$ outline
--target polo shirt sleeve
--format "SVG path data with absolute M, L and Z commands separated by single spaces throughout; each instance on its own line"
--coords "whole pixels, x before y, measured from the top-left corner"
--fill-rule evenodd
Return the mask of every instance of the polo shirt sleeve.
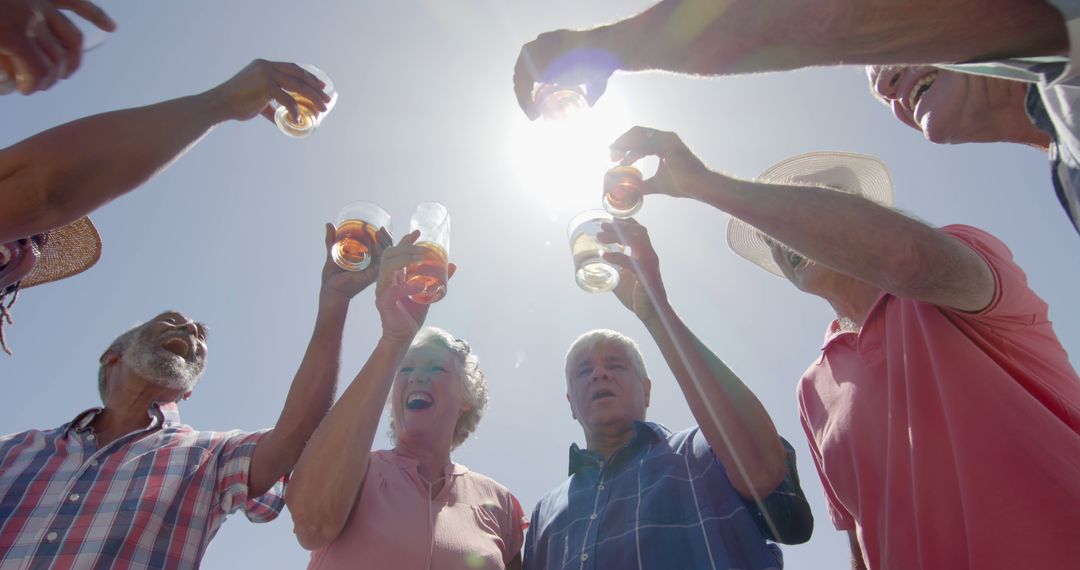
M 797 471 L 795 450 L 787 440 L 780 438 L 786 453 L 787 474 L 777 489 L 758 503 L 752 500 L 742 499 L 753 515 L 758 527 L 767 538 L 780 544 L 800 544 L 809 540 L 813 529 L 813 518 L 810 507 L 801 488 Z
M 506 547 L 504 554 L 504 563 L 508 564 L 521 553 L 524 542 L 525 530 L 529 525 L 529 520 L 525 514 L 521 505 L 517 498 L 507 491 L 503 500 L 508 503 L 507 515 L 509 520 L 504 523 L 504 533 L 503 540 Z
M 990 304 L 982 310 L 975 313 L 953 310 L 952 312 L 964 318 L 1005 330 L 1013 330 L 1047 321 L 1048 315 L 1048 305 L 1032 291 L 1028 285 L 1026 275 L 1014 261 L 1011 252 L 1001 241 L 986 232 L 973 227 L 961 225 L 951 225 L 941 228 L 945 233 L 961 241 L 981 256 L 988 265 L 994 277 L 995 292 Z
M 807 422 L 805 411 L 801 410 L 800 418 L 811 453 L 812 458 L 826 497 L 826 504 L 830 519 L 835 528 L 840 531 L 851 531 L 856 529 L 854 518 L 836 497 L 828 480 L 825 476 L 822 467 L 822 457 L 819 449 L 814 439 L 813 434 Z
M 241 509 L 251 522 L 267 522 L 275 519 L 284 507 L 284 490 L 287 477 L 284 476 L 273 484 L 267 492 L 257 497 L 249 496 L 248 484 L 251 461 L 257 443 L 272 430 L 268 429 L 256 432 L 246 432 L 234 431 L 221 434 L 225 439 L 218 449 L 218 458 L 215 477 L 215 489 L 221 511 L 226 515 Z

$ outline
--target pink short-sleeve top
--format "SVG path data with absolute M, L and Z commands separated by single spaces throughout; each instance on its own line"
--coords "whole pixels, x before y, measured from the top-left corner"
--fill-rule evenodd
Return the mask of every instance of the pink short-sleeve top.
M 329 545 L 312 553 L 309 570 L 356 569 L 501 569 L 518 556 L 522 545 L 527 519 L 517 499 L 502 485 L 461 465 L 450 463 L 445 468 L 446 483 L 436 497 L 430 498 L 429 485 L 419 476 L 417 460 L 392 450 L 379 450 L 370 454 L 368 470 L 359 499 L 340 535 Z

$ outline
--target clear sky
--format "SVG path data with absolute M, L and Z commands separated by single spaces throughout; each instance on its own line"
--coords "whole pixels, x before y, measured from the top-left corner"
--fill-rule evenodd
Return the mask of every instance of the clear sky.
M 0 433 L 58 426 L 97 402 L 96 359 L 118 332 L 171 307 L 210 324 L 210 362 L 202 383 L 181 409 L 184 421 L 202 430 L 259 429 L 274 423 L 312 329 L 323 254 L 323 227 L 347 201 L 376 201 L 392 214 L 394 234 L 404 234 L 413 205 L 430 199 L 446 203 L 452 215 L 451 259 L 460 267 L 445 299 L 432 308 L 428 321 L 470 341 L 488 378 L 492 403 L 475 436 L 455 453 L 454 459 L 507 485 L 528 509 L 566 476 L 567 445 L 584 439 L 564 400 L 563 356 L 572 338 L 593 327 L 615 328 L 641 341 L 654 384 L 649 418 L 679 430 L 694 423 L 678 388 L 644 329 L 611 295 L 589 295 L 575 286 L 565 228 L 571 216 L 599 204 L 607 143 L 637 123 L 677 132 L 713 168 L 750 178 L 787 155 L 816 150 L 845 150 L 879 155 L 891 166 L 898 206 L 935 225 L 966 223 L 984 228 L 1008 243 L 1036 291 L 1049 303 L 1057 333 L 1075 361 L 1080 339 L 1076 284 L 1080 282 L 1080 242 L 1053 196 L 1044 154 L 1018 145 L 934 146 L 903 125 L 870 96 L 861 67 L 704 80 L 663 74 L 617 76 L 580 131 L 572 134 L 530 123 L 518 109 L 511 88 L 511 71 L 521 44 L 550 29 L 596 24 L 641 11 L 650 1 L 401 0 L 393 2 L 243 0 L 159 2 L 108 0 L 120 30 L 87 57 L 78 75 L 43 94 L 0 98 L 0 146 L 81 116 L 196 93 L 220 83 L 256 57 L 314 63 L 331 74 L 341 95 L 335 109 L 312 138 L 290 140 L 264 119 L 221 125 L 172 167 L 140 189 L 92 214 L 105 243 L 102 260 L 78 278 L 25 291 L 14 309 L 16 324 L 7 330 L 15 357 L 0 357 Z M 828 306 L 731 254 L 725 243 L 726 214 L 689 201 L 650 196 L 637 218 L 650 228 L 673 304 L 694 331 L 754 389 L 798 454 L 803 485 L 818 522 L 809 544 L 784 548 L 787 569 L 802 570 L 847 567 L 847 539 L 832 529 L 797 415 L 794 384 L 818 352 L 830 314 Z M 238 514 L 225 523 L 207 552 L 204 568 L 303 568 L 309 556 L 294 539 L 289 515 L 255 526 Z M 354 299 L 345 337 L 342 390 L 373 348 L 380 330 L 370 289 Z M 381 428 L 375 446 L 388 446 Z

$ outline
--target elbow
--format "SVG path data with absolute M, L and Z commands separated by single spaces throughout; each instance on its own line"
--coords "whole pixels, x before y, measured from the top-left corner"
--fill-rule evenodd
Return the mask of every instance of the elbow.
M 297 498 L 297 494 L 287 492 L 285 499 L 293 522 L 294 532 L 300 545 L 308 551 L 314 551 L 326 547 L 335 540 L 342 530 L 344 523 L 336 523 L 329 514 L 319 512 L 306 501 Z
M 340 533 L 340 528 L 336 528 L 316 519 L 309 518 L 296 512 L 290 507 L 294 528 L 294 532 L 300 545 L 309 552 L 324 548 L 333 542 Z

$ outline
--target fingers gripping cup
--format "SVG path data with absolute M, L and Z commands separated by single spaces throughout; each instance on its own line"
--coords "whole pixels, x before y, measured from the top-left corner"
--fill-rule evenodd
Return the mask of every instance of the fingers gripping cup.
M 639 212 L 643 204 L 643 176 L 641 171 L 633 166 L 617 166 L 607 171 L 604 178 L 604 186 L 603 203 L 604 209 L 616 218 L 625 218 L 630 217 Z
M 104 43 L 107 37 L 107 32 L 97 27 L 88 21 L 78 17 L 69 17 L 70 21 L 77 27 L 82 34 L 82 52 L 89 52 Z M 18 70 L 13 59 L 5 55 L 0 55 L 0 95 L 8 95 L 17 89 Z M 64 75 L 62 69 L 60 75 Z
M 271 103 L 275 109 L 274 119 L 276 124 L 281 131 L 287 135 L 298 138 L 308 137 L 320 125 L 322 121 L 331 111 L 336 103 L 337 93 L 332 81 L 326 73 L 313 65 L 307 64 L 300 64 L 301 68 L 315 76 L 324 83 L 324 92 L 331 98 L 326 104 L 326 111 L 320 112 L 317 105 L 305 96 L 290 91 L 289 94 L 293 96 L 298 105 L 298 117 L 294 120 L 290 113 L 288 108 L 275 101 Z
M 608 252 L 628 253 L 629 248 L 619 244 L 606 244 L 599 241 L 596 236 L 602 231 L 601 224 L 614 221 L 610 215 L 600 210 L 587 210 L 574 217 L 568 226 L 568 234 L 575 267 L 575 278 L 578 285 L 587 292 L 600 293 L 613 290 L 619 283 L 619 269 L 603 259 L 603 253 Z
M 425 304 L 435 303 L 443 298 L 447 290 L 450 217 L 445 206 L 436 202 L 423 202 L 417 206 L 410 220 L 410 232 L 419 230 L 420 234 L 416 244 L 425 249 L 424 256 L 420 262 L 408 265 L 405 269 L 405 279 L 408 284 L 422 285 L 423 289 L 409 296 L 414 302 Z
M 331 257 L 340 268 L 350 271 L 361 271 L 368 267 L 372 261 L 374 248 L 377 241 L 376 235 L 380 228 L 389 228 L 391 221 L 390 215 L 377 205 L 369 202 L 360 201 L 347 204 L 339 213 L 335 222 L 336 235 Z
M 588 106 L 584 89 L 581 85 L 570 85 L 554 83 L 543 83 L 538 86 L 534 92 L 533 100 L 543 117 L 550 120 L 566 120 L 575 116 Z

